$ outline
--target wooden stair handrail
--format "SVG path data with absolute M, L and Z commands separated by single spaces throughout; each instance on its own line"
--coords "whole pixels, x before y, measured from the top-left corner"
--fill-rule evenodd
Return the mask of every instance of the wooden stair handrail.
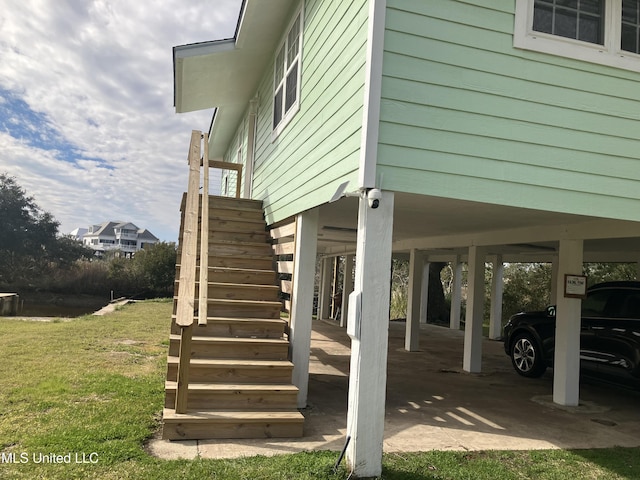
M 203 180 L 201 210 L 200 253 L 199 299 L 198 314 L 198 326 L 206 326 L 208 314 L 208 288 L 209 240 L 209 169 L 208 146 L 208 135 L 204 134 L 204 153 L 202 159 L 202 164 L 204 168 L 203 175 Z
M 175 408 L 176 413 L 186 413 L 188 400 L 189 371 L 191 352 L 192 326 L 194 318 L 195 288 L 195 277 L 197 265 L 198 214 L 200 171 L 201 131 L 193 130 L 191 138 L 188 160 L 189 166 L 188 188 L 186 197 L 182 238 L 181 264 L 178 288 L 178 296 L 176 312 L 176 324 L 181 327 L 180 349 L 177 380 Z
M 189 174 L 184 219 L 181 254 L 181 264 L 178 289 L 178 297 L 176 317 L 176 323 L 180 326 L 187 326 L 192 325 L 194 317 L 195 283 L 195 276 L 197 265 L 198 213 L 200 173 L 201 132 L 193 130 L 192 134 L 189 155 Z

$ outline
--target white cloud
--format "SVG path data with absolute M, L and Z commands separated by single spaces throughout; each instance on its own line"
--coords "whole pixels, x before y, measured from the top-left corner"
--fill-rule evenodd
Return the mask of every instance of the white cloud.
M 152 3 L 123 0 L 8 0 L 0 13 L 0 87 L 23 99 L 32 110 L 44 115 L 50 126 L 41 142 L 51 141 L 53 145 L 70 144 L 78 150 L 80 158 L 70 163 L 63 152 L 29 146 L 28 142 L 11 137 L 7 132 L 0 132 L 0 171 L 9 171 L 45 211 L 50 211 L 61 224 L 61 232 L 111 219 L 129 220 L 148 229 L 164 240 L 176 240 L 179 220 L 179 202 L 186 185 L 186 157 L 191 129 L 208 129 L 211 112 L 176 115 L 173 108 L 172 45 L 232 37 L 234 33 L 241 0 L 218 0 L 198 3 L 173 0 Z M 0 96 L 0 107 L 9 103 Z M 49 138 L 53 132 L 63 138 Z

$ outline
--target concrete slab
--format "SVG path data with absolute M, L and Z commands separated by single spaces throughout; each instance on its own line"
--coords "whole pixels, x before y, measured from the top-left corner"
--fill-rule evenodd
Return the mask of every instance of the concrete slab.
M 384 452 L 447 450 L 597 448 L 617 446 L 640 446 L 640 393 L 593 383 L 581 384 L 581 402 L 579 407 L 562 407 L 552 403 L 552 375 L 550 371 L 538 380 L 517 376 L 499 342 L 484 339 L 482 373 L 470 374 L 462 371 L 463 332 L 430 325 L 421 325 L 420 352 L 404 351 L 404 322 L 391 322 L 390 329 Z M 314 321 L 311 348 L 308 406 L 305 410 L 305 437 L 298 439 L 223 440 L 172 442 L 154 439 L 147 446 L 151 453 L 163 458 L 221 458 L 288 453 L 310 450 L 341 450 L 345 442 L 350 342 L 345 330 L 333 322 Z

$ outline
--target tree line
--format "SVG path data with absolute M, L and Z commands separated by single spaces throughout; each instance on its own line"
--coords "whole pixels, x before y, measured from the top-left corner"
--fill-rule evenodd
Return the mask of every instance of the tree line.
M 61 293 L 107 295 L 113 291 L 116 296 L 164 296 L 173 294 L 176 258 L 176 245 L 172 242 L 161 242 L 137 252 L 133 258 L 123 258 L 117 250 L 108 252 L 102 259 L 94 256 L 93 251 L 73 238 L 59 233 L 60 223 L 49 213 L 42 210 L 13 177 L 5 173 L 0 173 L 0 291 L 36 290 Z
M 503 323 L 512 315 L 519 312 L 542 310 L 551 303 L 552 277 L 552 263 L 508 263 L 504 265 L 503 282 Z M 427 319 L 427 323 L 448 324 L 452 293 L 453 273 L 450 264 L 442 262 L 430 263 Z M 584 263 L 583 274 L 587 276 L 589 286 L 606 281 L 627 280 L 636 280 L 637 268 L 636 263 Z M 406 318 L 408 291 L 408 278 L 409 266 L 408 261 L 394 259 L 392 271 L 391 318 Z M 485 298 L 484 321 L 488 323 L 493 266 L 489 262 L 485 269 Z M 466 264 L 462 266 L 462 287 L 464 292 L 467 284 L 467 275 Z M 464 324 L 464 297 L 461 314 Z

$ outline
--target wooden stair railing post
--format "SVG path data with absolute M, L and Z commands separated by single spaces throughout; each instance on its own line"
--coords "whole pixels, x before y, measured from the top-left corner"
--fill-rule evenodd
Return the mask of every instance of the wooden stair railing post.
M 204 134 L 204 153 L 202 158 L 203 174 L 203 181 L 201 213 L 200 222 L 201 222 L 200 241 L 200 265 L 199 288 L 198 326 L 206 326 L 208 314 L 208 288 L 209 284 L 208 279 L 209 253 L 209 182 L 208 134 Z
M 236 197 L 234 198 L 241 198 L 241 190 L 242 170 L 242 164 L 237 164 L 240 166 L 237 170 L 236 181 Z
M 195 289 L 195 278 L 197 257 L 198 215 L 200 171 L 201 131 L 192 131 L 189 155 L 189 171 L 188 186 L 185 209 L 183 239 L 183 244 L 181 250 L 181 264 L 178 288 L 178 296 L 176 314 L 176 324 L 181 327 L 181 334 L 175 409 L 176 413 L 186 413 L 187 408 L 192 329 L 194 317 Z

